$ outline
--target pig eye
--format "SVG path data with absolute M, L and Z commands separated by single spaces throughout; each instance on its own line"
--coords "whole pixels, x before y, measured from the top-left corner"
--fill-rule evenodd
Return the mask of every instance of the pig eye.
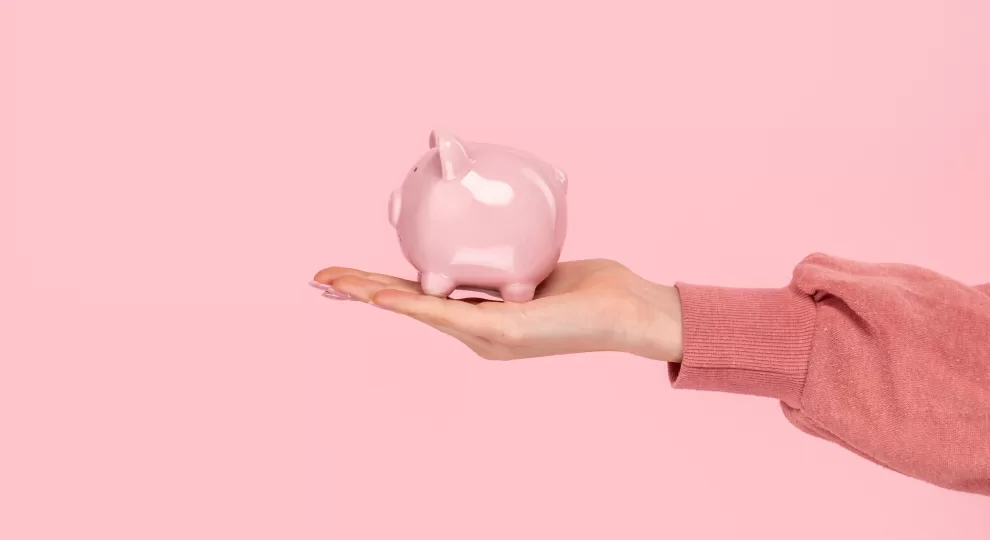
M 413 172 L 417 172 L 418 168 L 418 166 L 416 167 L 414 167 Z

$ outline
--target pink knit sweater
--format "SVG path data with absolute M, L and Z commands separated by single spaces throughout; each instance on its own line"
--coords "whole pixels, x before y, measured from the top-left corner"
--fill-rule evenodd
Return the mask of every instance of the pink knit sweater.
M 931 271 L 907 265 L 859 263 L 815 253 L 796 266 L 790 286 L 780 289 L 735 289 L 679 284 L 684 320 L 684 354 L 682 364 L 670 364 L 670 379 L 675 388 L 732 392 L 778 398 L 789 421 L 808 434 L 832 441 L 884 467 L 954 490 L 990 495 L 990 285 L 968 286 Z

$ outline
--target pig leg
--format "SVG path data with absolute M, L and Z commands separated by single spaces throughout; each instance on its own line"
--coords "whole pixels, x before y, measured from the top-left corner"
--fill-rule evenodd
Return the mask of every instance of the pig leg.
M 534 298 L 536 285 L 534 285 L 519 283 L 504 285 L 500 290 L 500 295 L 504 301 L 519 303 L 530 301 Z
M 428 295 L 440 297 L 446 297 L 452 294 L 456 287 L 456 285 L 452 279 L 442 274 L 430 272 L 423 272 L 420 277 L 420 284 L 424 293 Z

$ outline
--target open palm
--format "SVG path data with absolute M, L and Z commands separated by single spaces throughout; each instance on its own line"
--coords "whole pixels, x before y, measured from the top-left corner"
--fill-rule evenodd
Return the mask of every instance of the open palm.
M 385 309 L 411 317 L 459 340 L 480 356 L 487 359 L 504 360 L 596 351 L 620 351 L 665 361 L 676 361 L 680 355 L 680 308 L 676 290 L 649 282 L 615 261 L 599 260 L 562 262 L 537 289 L 533 301 L 516 303 L 475 299 L 450 299 L 425 295 L 416 281 L 348 268 L 332 267 L 320 271 L 314 278 L 314 285 L 325 290 L 327 297 L 368 302 Z

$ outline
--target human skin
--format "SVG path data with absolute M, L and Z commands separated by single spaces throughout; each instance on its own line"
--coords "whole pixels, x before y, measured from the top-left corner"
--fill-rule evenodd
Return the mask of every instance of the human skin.
M 682 352 L 681 307 L 677 289 L 647 281 L 616 261 L 597 259 L 561 263 L 538 288 L 534 300 L 523 303 L 439 298 L 423 294 L 417 282 L 349 268 L 333 267 L 322 270 L 314 276 L 314 285 L 327 290 L 326 298 L 364 302 L 413 318 L 457 339 L 482 358 L 494 360 L 508 360 L 598 351 L 615 351 L 667 362 L 680 362 Z

